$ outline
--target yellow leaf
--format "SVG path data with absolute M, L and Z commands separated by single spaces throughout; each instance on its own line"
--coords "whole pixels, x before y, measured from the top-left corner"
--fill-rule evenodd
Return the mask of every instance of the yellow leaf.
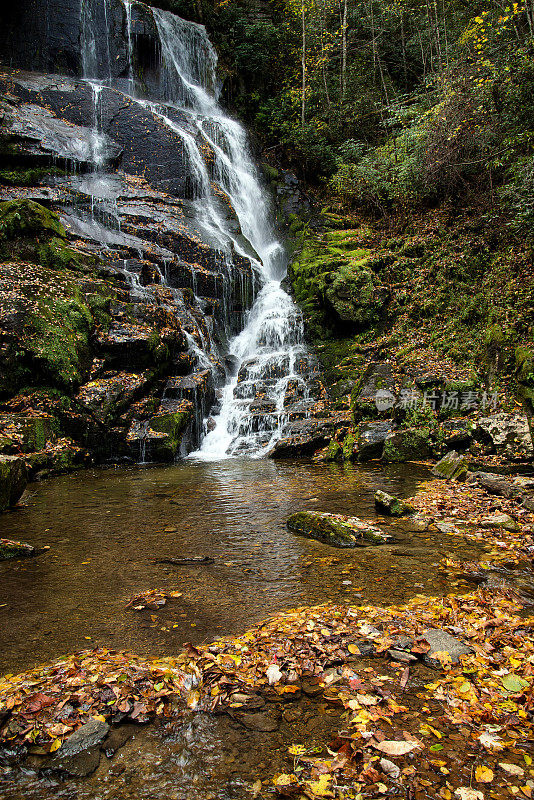
M 348 645 L 348 649 L 349 653 L 358 655 L 359 653 L 360 655 L 360 650 L 358 646 L 356 644 L 352 643 Z
M 99 715 L 94 715 L 92 718 L 98 721 L 102 722 L 106 722 L 106 718 L 102 715 L 101 714 Z
M 54 752 L 60 748 L 62 743 L 60 738 L 56 738 L 52 744 L 49 752 Z
M 475 778 L 477 782 L 490 783 L 493 781 L 494 775 L 493 771 L 489 768 L 485 766 L 481 765 L 476 768 L 475 773 Z

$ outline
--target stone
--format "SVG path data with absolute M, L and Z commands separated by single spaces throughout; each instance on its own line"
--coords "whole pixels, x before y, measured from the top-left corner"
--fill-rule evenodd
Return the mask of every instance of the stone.
M 449 447 L 454 447 L 467 448 L 472 438 L 473 423 L 466 420 L 446 420 L 440 425 L 444 443 Z
M 498 528 L 513 532 L 517 532 L 521 530 L 520 526 L 510 515 L 503 513 L 495 513 L 495 514 L 484 517 L 480 522 L 481 527 L 486 528 Z
M 378 528 L 355 517 L 347 517 L 342 515 L 325 512 L 304 512 L 292 514 L 287 521 L 287 526 L 289 530 L 297 534 L 320 541 L 335 547 L 344 548 L 362 547 L 370 544 L 377 545 L 392 542 L 394 537 L 384 533 Z
M 414 508 L 408 503 L 394 496 L 380 490 L 375 493 L 374 500 L 377 511 L 393 516 L 402 516 L 414 513 Z
M 428 629 L 423 632 L 423 638 L 427 641 L 430 646 L 430 650 L 423 657 L 423 662 L 428 666 L 439 669 L 442 667 L 441 663 L 438 658 L 434 657 L 434 653 L 443 652 L 447 653 L 450 658 L 452 664 L 458 663 L 461 656 L 471 653 L 472 649 L 459 640 L 442 630 L 438 629 Z
M 273 732 L 279 728 L 279 723 L 275 716 L 270 712 L 259 712 L 255 713 L 241 712 L 237 711 L 231 715 L 246 728 L 250 730 L 254 730 L 262 732 Z
M 37 554 L 37 549 L 28 543 L 1 538 L 0 539 L 0 560 L 7 560 L 15 558 L 30 557 Z
M 365 462 L 375 458 L 380 458 L 383 450 L 384 442 L 392 430 L 392 424 L 391 420 L 361 423 L 358 428 L 357 438 L 358 458 L 359 462 Z
M 0 512 L 16 505 L 25 490 L 27 483 L 27 469 L 24 461 L 21 457 L 6 455 L 0 455 Z
M 390 657 L 396 661 L 403 663 L 411 663 L 417 661 L 417 657 L 403 650 L 399 650 L 394 648 L 390 648 L 387 652 Z
M 500 475 L 492 473 L 487 473 L 479 471 L 474 473 L 469 480 L 470 483 L 476 483 L 490 493 L 508 498 L 519 498 L 522 492 L 521 487 L 511 480 Z
M 92 773 L 98 766 L 100 759 L 100 746 L 106 737 L 110 729 L 109 724 L 100 720 L 91 719 L 69 737 L 49 761 L 44 764 L 43 768 L 49 770 L 57 770 L 75 776 L 83 777 Z
M 452 523 L 446 522 L 436 522 L 436 526 L 439 532 L 446 534 L 452 535 L 456 535 L 460 533 L 459 528 Z
M 439 461 L 432 470 L 432 474 L 436 477 L 446 479 L 461 481 L 466 479 L 468 472 L 468 463 L 466 458 L 460 455 L 455 451 L 450 451 Z
M 428 436 L 415 428 L 404 428 L 392 432 L 385 438 L 382 460 L 389 462 L 402 462 L 428 459 L 431 455 L 431 451 L 428 440 Z
M 516 413 L 498 413 L 485 418 L 478 419 L 474 434 L 476 438 L 489 444 L 493 451 L 510 458 L 533 458 L 534 451 L 527 418 L 524 414 Z
M 296 421 L 290 424 L 286 430 L 286 435 L 274 444 L 274 448 L 267 454 L 272 458 L 296 458 L 312 456 L 329 443 L 333 432 L 333 425 L 329 419 L 323 420 L 306 419 Z

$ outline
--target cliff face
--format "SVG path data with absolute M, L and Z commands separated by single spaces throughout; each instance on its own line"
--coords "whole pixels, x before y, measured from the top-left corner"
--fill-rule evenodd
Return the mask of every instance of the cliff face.
M 214 403 L 217 385 L 224 381 L 225 371 L 221 358 L 229 337 L 239 331 L 257 290 L 256 253 L 244 236 L 228 196 L 209 177 L 216 157 L 192 124 L 190 112 L 158 104 L 171 90 L 161 59 L 161 43 L 151 9 L 138 3 L 129 8 L 117 0 L 87 5 L 92 18 L 83 20 L 79 3 L 52 1 L 44 7 L 29 0 L 11 11 L 4 31 L 0 113 L 0 280 L 0 454 L 23 453 L 34 471 L 66 468 L 93 459 L 173 460 L 199 444 L 203 420 Z M 183 22 L 185 46 L 201 81 L 211 77 L 199 75 L 210 47 L 200 26 Z M 202 223 L 198 200 L 209 186 L 209 208 L 219 228 Z M 95 81 L 73 77 L 92 67 L 106 73 Z M 205 160 L 202 175 L 192 157 L 201 150 Z

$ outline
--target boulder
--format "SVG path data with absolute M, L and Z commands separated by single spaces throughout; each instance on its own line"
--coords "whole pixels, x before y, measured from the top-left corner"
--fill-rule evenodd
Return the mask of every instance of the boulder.
M 285 432 L 285 436 L 276 443 L 268 455 L 272 458 L 295 458 L 311 456 L 329 443 L 333 432 L 333 425 L 329 419 L 306 419 L 304 420 L 297 420 L 289 425 Z
M 446 653 L 450 659 L 450 663 L 455 664 L 459 662 L 460 656 L 468 654 L 473 651 L 466 645 L 443 630 L 437 629 L 428 629 L 423 632 L 423 638 L 427 641 L 430 646 L 430 650 L 423 656 L 423 660 L 426 665 L 438 669 L 442 667 L 441 662 L 437 656 L 438 653 Z
M 497 474 L 478 471 L 473 474 L 469 481 L 471 483 L 476 483 L 490 493 L 496 495 L 503 496 L 507 498 L 519 498 L 522 493 L 521 487 L 509 479 Z
M 0 538 L 0 560 L 7 560 L 15 558 L 28 557 L 36 554 L 36 549 L 30 544 L 3 538 Z
M 415 428 L 406 428 L 394 431 L 387 436 L 384 443 L 384 447 L 382 455 L 383 460 L 389 462 L 403 462 L 415 460 L 423 460 L 431 457 L 431 452 L 428 440 L 428 436 Z
M 467 448 L 472 438 L 473 423 L 466 420 L 445 420 L 441 426 L 441 430 L 444 442 L 446 446 L 451 447 Z
M 358 456 L 358 460 L 362 462 L 368 461 L 375 458 L 380 458 L 384 445 L 386 439 L 392 430 L 392 423 L 390 419 L 384 421 L 361 423 L 358 428 L 357 440 Z
M 92 773 L 98 766 L 100 759 L 100 746 L 106 737 L 110 728 L 108 724 L 100 720 L 91 719 L 69 737 L 55 754 L 46 764 L 46 769 L 62 771 L 74 776 L 83 777 Z
M 356 517 L 348 517 L 343 515 L 324 512 L 297 512 L 289 517 L 287 524 L 288 529 L 297 534 L 320 541 L 335 547 L 344 548 L 362 547 L 371 544 L 375 545 L 393 542 L 393 537 L 384 533 L 378 528 Z
M 510 458 L 533 458 L 534 450 L 526 415 L 519 413 L 498 413 L 485 418 L 479 419 L 475 429 L 475 437 L 487 443 L 495 452 Z
M 496 513 L 483 518 L 480 522 L 481 527 L 486 528 L 494 528 L 503 529 L 512 532 L 517 532 L 521 530 L 520 526 L 510 515 L 503 513 Z
M 383 491 L 379 490 L 375 493 L 374 500 L 377 511 L 393 516 L 402 516 L 414 513 L 414 508 L 408 503 L 398 498 Z
M 432 471 L 433 475 L 439 478 L 462 481 L 466 479 L 468 472 L 468 464 L 467 460 L 464 456 L 460 456 L 456 451 L 450 451 L 436 464 Z
M 27 470 L 26 465 L 23 459 L 16 456 L 0 455 L 0 512 L 16 505 L 25 490 L 27 483 Z

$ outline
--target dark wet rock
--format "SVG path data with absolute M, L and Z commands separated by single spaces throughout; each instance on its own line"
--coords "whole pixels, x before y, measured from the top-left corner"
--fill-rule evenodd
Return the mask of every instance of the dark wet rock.
M 35 547 L 27 543 L 1 538 L 0 539 L 0 560 L 6 560 L 18 558 L 29 557 L 36 555 L 37 551 Z
M 106 723 L 99 720 L 91 719 L 69 737 L 51 759 L 43 765 L 43 769 L 65 772 L 73 776 L 84 777 L 95 771 L 100 761 L 100 746 L 108 734 L 110 726 Z
M 459 662 L 460 656 L 468 654 L 473 651 L 470 647 L 446 632 L 438 629 L 428 629 L 423 633 L 423 637 L 430 645 L 430 649 L 427 653 L 423 655 L 423 660 L 426 665 L 433 668 L 440 669 L 442 665 L 438 658 L 434 657 L 436 653 L 444 652 L 448 654 L 451 663 L 455 664 Z
M 25 490 L 27 483 L 27 469 L 24 460 L 20 457 L 8 455 L 0 455 L 0 512 L 16 505 Z
M 125 407 L 129 406 L 147 384 L 149 376 L 143 373 L 139 374 L 124 372 L 119 372 L 104 378 L 95 380 L 83 385 L 78 392 L 76 399 L 95 414 L 99 420 L 103 422 L 117 417 Z
M 312 456 L 329 442 L 333 432 L 333 423 L 329 420 L 320 420 L 306 419 L 304 420 L 296 420 L 287 427 L 284 438 L 280 439 L 268 455 L 273 458 L 290 458 L 308 456 Z
M 133 459 L 143 461 L 156 461 L 165 462 L 174 461 L 179 453 L 182 440 L 194 415 L 194 407 L 191 402 L 185 400 L 167 404 L 167 408 L 162 406 L 157 413 L 145 420 L 134 419 L 126 436 L 126 441 Z
M 445 420 L 441 425 L 441 430 L 443 437 L 444 444 L 449 447 L 467 448 L 472 439 L 473 423 L 466 420 Z
M 5 127 L 11 138 L 12 146 L 27 157 L 31 156 L 34 163 L 50 164 L 53 160 L 56 164 L 76 163 L 79 168 L 88 169 L 94 160 L 94 133 L 91 127 L 80 125 L 74 126 L 59 118 L 50 110 L 31 103 L 17 106 L 16 112 L 8 112 L 4 114 Z M 118 165 L 122 152 L 122 147 L 103 133 L 101 144 L 101 156 L 104 164 L 109 167 Z
M 382 460 L 390 462 L 402 462 L 428 459 L 431 455 L 431 450 L 429 445 L 428 436 L 423 432 L 415 428 L 403 428 L 392 432 L 386 438 L 382 455 Z
M 123 725 L 111 729 L 100 747 L 107 757 L 110 758 L 133 736 L 138 726 L 130 725 Z
M 498 413 L 485 418 L 478 419 L 474 433 L 474 437 L 486 444 L 488 450 L 512 459 L 532 458 L 534 451 L 527 418 L 524 414 L 514 413 Z
M 310 697 L 316 697 L 322 694 L 324 690 L 324 686 L 320 682 L 318 678 L 304 679 L 303 678 L 301 686 L 303 693 Z
M 279 728 L 279 722 L 276 716 L 271 711 L 261 712 L 256 712 L 236 711 L 232 713 L 232 717 L 249 730 L 264 732 L 273 732 Z
M 357 440 L 358 460 L 362 462 L 368 461 L 375 458 L 381 457 L 385 441 L 392 431 L 392 420 L 381 421 L 361 423 L 358 427 Z
M 520 530 L 520 526 L 510 515 L 503 513 L 494 513 L 496 514 L 489 515 L 481 519 L 480 522 L 481 527 L 486 528 L 494 528 L 503 529 L 512 532 L 516 532 Z
M 401 381 L 397 375 L 396 365 L 389 361 L 372 361 L 368 366 L 353 394 L 353 406 L 356 417 L 361 419 L 361 416 L 391 416 L 396 401 L 396 397 Z
M 414 513 L 414 507 L 407 502 L 385 492 L 379 490 L 375 493 L 374 500 L 377 511 L 393 516 L 402 516 Z
M 461 481 L 466 479 L 468 472 L 468 462 L 466 458 L 460 455 L 455 451 L 450 451 L 436 464 L 432 471 L 433 475 L 440 478 Z
M 383 533 L 379 528 L 357 518 L 323 512 L 304 512 L 296 513 L 290 516 L 287 522 L 288 529 L 297 534 L 320 541 L 335 547 L 344 548 L 362 547 L 370 544 L 375 545 L 382 544 L 392 541 L 392 536 Z

